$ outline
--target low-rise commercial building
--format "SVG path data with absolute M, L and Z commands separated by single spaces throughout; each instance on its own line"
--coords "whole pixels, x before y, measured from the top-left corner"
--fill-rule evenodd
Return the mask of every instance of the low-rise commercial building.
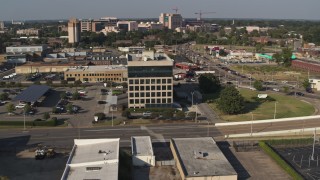
M 310 86 L 312 89 L 316 89 L 314 90 L 320 91 L 320 78 L 311 78 L 309 80 Z
M 69 180 L 88 179 L 111 180 L 118 180 L 119 160 L 119 143 L 120 139 L 119 138 L 115 139 L 75 139 L 73 148 L 71 152 L 68 160 L 66 164 L 66 167 L 60 180 Z
M 16 31 L 16 34 L 19 35 L 29 35 L 27 36 L 32 35 L 37 35 L 37 36 L 40 34 L 40 30 L 38 29 L 32 28 L 28 28 L 30 29 L 21 29 Z
M 152 144 L 150 136 L 133 136 L 135 137 L 131 137 L 132 156 L 132 162 L 134 166 L 155 166 L 155 157 L 153 151 Z
M 34 63 L 30 62 L 23 65 L 15 67 L 15 73 L 20 74 L 40 73 L 59 73 L 64 72 L 70 68 L 74 68 L 79 66 L 83 66 L 87 65 L 83 62 L 78 63 L 78 62 L 71 63 L 65 62 L 67 63 Z
M 205 180 L 209 179 L 218 180 L 237 180 L 237 174 L 217 145 L 213 138 L 209 137 L 203 137 L 199 138 L 175 138 L 171 139 L 170 143 L 170 147 L 175 160 L 182 179 L 185 180 Z
M 42 54 L 46 54 L 48 52 L 49 48 L 47 45 L 32 45 L 28 46 L 30 45 L 25 46 L 21 45 L 22 46 L 12 46 L 6 47 L 6 53 L 10 54 L 14 54 L 29 53 L 40 52 Z
M 117 24 L 117 28 L 118 26 L 119 30 L 126 31 L 131 31 L 138 30 L 138 23 L 135 21 L 118 21 Z
M 128 73 L 127 72 L 127 67 L 125 66 L 81 66 L 83 67 L 77 66 L 79 67 L 68 68 L 64 73 L 64 79 L 68 81 L 74 81 L 79 80 L 83 82 L 88 82 L 93 83 L 98 82 L 111 81 L 117 83 L 127 82 Z

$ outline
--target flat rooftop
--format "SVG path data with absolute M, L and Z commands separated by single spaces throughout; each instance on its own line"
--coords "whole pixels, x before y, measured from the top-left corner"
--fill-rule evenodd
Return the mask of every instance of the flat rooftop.
M 117 139 L 75 139 L 75 143 L 67 163 L 66 168 L 61 179 L 72 179 L 76 180 L 81 179 L 101 179 L 116 180 L 118 179 L 119 157 L 119 138 Z
M 131 136 L 132 150 L 132 155 L 137 156 L 151 156 L 155 155 L 153 153 L 152 145 L 151 141 L 150 136 L 133 136 L 132 138 Z
M 113 71 L 126 70 L 127 68 L 127 66 L 115 65 L 105 66 L 107 65 L 103 65 L 99 66 L 84 66 L 80 67 L 68 68 L 68 72 L 91 72 L 104 71 L 102 72 L 109 71 Z
M 236 171 L 233 168 L 219 148 L 213 138 L 207 137 L 203 137 L 199 138 L 173 138 L 172 141 L 174 147 L 176 151 L 184 173 L 186 177 L 193 177 L 214 176 L 224 176 L 237 175 Z
M 164 53 L 156 53 L 150 52 L 152 53 L 145 52 L 145 54 L 129 54 L 128 62 L 128 66 L 173 66 L 173 62 L 174 60 L 169 57 Z

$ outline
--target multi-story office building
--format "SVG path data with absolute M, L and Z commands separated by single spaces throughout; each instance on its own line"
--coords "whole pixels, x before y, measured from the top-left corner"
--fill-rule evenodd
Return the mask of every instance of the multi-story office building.
M 74 18 L 73 18 L 69 20 L 68 25 L 68 42 L 71 43 L 76 43 L 80 41 L 80 24 L 78 20 Z
M 28 29 L 21 29 L 16 31 L 16 34 L 19 35 L 39 35 L 40 31 L 39 29 L 30 28 Z
M 0 30 L 3 30 L 5 28 L 4 23 L 3 21 L 0 21 Z
M 126 31 L 131 31 L 138 30 L 138 23 L 135 21 L 118 21 L 117 24 L 117 28 L 118 26 L 119 30 Z
M 177 28 L 182 26 L 182 16 L 179 14 L 175 14 L 161 13 L 159 19 L 159 21 L 162 25 L 163 23 L 163 26 L 168 28 L 169 29 L 173 29 L 173 30 Z
M 81 32 L 88 31 L 88 32 L 92 32 L 93 30 L 93 20 L 89 19 L 87 20 L 81 20 L 80 22 Z
M 87 66 L 85 67 L 78 67 L 70 68 L 64 72 L 64 79 L 68 81 L 74 81 L 79 80 L 83 82 L 88 82 L 93 83 L 98 82 L 111 81 L 117 83 L 127 82 L 127 68 L 124 66 Z
M 141 108 L 164 107 L 172 107 L 173 99 L 173 61 L 166 55 L 162 53 L 161 54 L 150 51 L 144 51 L 141 56 L 137 56 L 137 54 L 128 55 L 128 108 Z

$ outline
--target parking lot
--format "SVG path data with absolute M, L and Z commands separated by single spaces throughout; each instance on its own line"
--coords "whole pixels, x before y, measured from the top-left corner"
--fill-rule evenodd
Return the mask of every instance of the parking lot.
M 78 88 L 74 87 L 72 88 L 68 87 L 64 87 L 52 88 L 48 96 L 40 103 L 35 107 L 35 114 L 31 115 L 27 113 L 24 117 L 24 108 L 16 108 L 13 115 L 9 115 L 7 109 L 7 104 L 12 102 L 15 106 L 19 104 L 19 102 L 8 101 L 0 106 L 0 119 L 3 120 L 24 121 L 22 120 L 31 121 L 43 118 L 44 113 L 49 112 L 51 117 L 56 117 L 61 120 L 64 120 L 68 122 L 69 126 L 74 127 L 86 127 L 91 126 L 91 124 L 94 119 L 94 114 L 98 112 L 110 112 L 105 110 L 108 106 L 105 104 L 99 104 L 98 101 L 106 101 L 106 95 L 101 93 L 102 85 L 100 87 L 99 85 L 82 88 L 82 87 Z M 76 113 L 72 114 L 65 112 L 54 114 L 52 113 L 53 107 L 56 107 L 60 100 L 60 94 L 67 91 L 72 93 L 80 91 L 81 89 L 87 93 L 78 100 L 68 100 L 68 102 L 75 106 L 81 108 Z M 19 93 L 17 88 L 1 88 L 0 91 L 1 93 L 5 92 L 9 92 L 9 98 L 12 99 Z M 118 115 L 119 117 L 118 113 L 114 113 L 115 119 Z

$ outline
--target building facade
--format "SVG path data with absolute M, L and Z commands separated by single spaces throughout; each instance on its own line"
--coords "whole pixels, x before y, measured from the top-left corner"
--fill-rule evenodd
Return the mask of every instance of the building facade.
M 68 68 L 64 73 L 64 79 L 68 81 L 74 81 L 79 80 L 82 82 L 87 82 L 92 83 L 110 81 L 117 83 L 127 82 L 127 68 L 124 66 L 86 66 L 82 67 L 78 67 Z
M 310 86 L 312 89 L 316 89 L 314 90 L 320 91 L 320 78 L 311 78 L 309 80 Z
M 40 30 L 38 29 L 31 28 L 27 29 L 21 29 L 16 31 L 16 34 L 19 35 L 29 35 L 27 36 L 32 35 L 39 35 L 40 34 Z
M 132 158 L 132 162 L 133 166 L 155 166 L 155 158 L 152 146 L 152 144 L 150 136 L 135 136 L 131 137 Z
M 0 21 L 0 30 L 2 30 L 6 27 L 5 26 L 3 21 Z
M 129 56 L 128 65 L 128 108 L 147 108 L 168 107 L 172 107 L 173 99 L 173 62 L 168 56 L 164 59 L 160 60 L 154 60 L 151 52 L 149 55 L 143 51 L 142 57 L 136 59 L 132 58 L 131 61 Z
M 12 46 L 6 47 L 6 53 L 10 54 L 14 54 L 29 53 L 39 52 L 44 53 L 48 52 L 49 49 L 47 45 L 37 45 L 33 46 Z
M 117 24 L 117 28 L 118 26 L 119 30 L 126 31 L 133 31 L 138 30 L 138 23 L 135 21 L 118 21 Z
M 71 43 L 76 43 L 80 41 L 80 24 L 78 20 L 74 18 L 73 18 L 69 20 L 68 25 L 68 42 Z
M 177 28 L 182 26 L 182 16 L 179 14 L 175 14 L 161 13 L 159 19 L 159 21 L 162 25 L 163 23 L 163 26 L 169 28 L 167 29 L 171 29 L 175 30 Z

